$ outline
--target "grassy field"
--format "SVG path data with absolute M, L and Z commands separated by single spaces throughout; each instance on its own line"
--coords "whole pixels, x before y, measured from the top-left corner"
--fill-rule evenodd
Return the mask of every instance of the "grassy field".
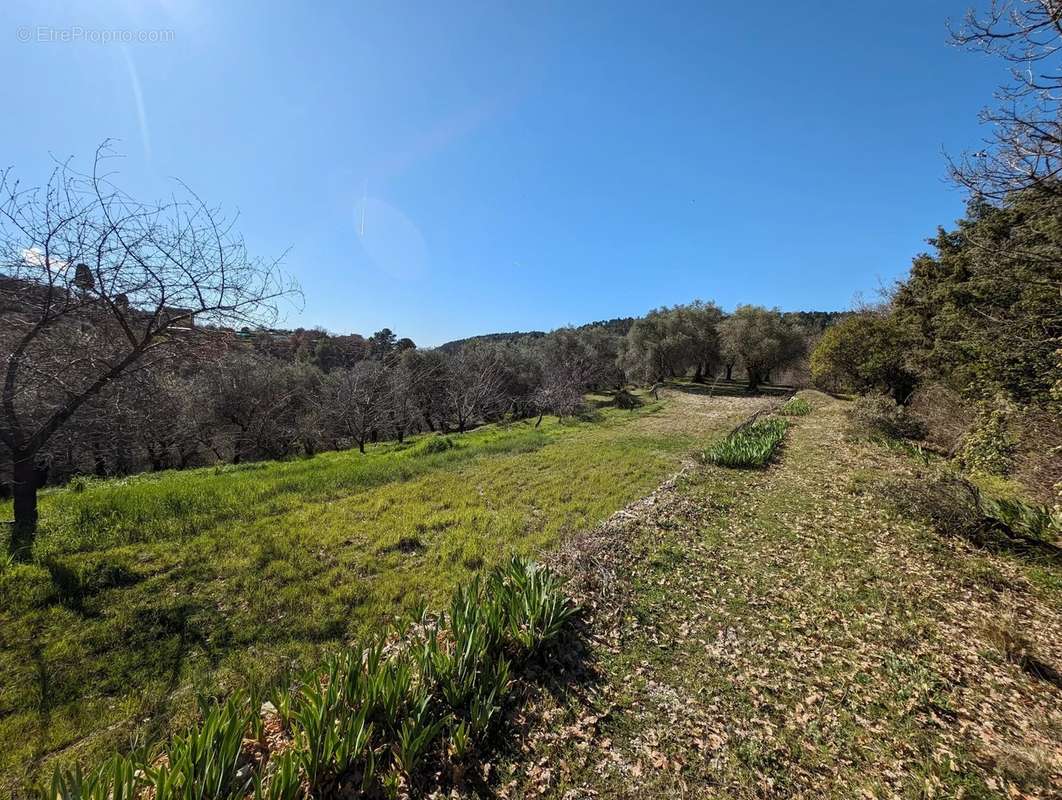
M 0 789 L 14 790 L 40 775 L 52 760 L 95 759 L 110 749 L 160 737 L 195 714 L 197 698 L 221 696 L 238 685 L 263 683 L 421 602 L 438 605 L 456 583 L 512 552 L 531 553 L 553 545 L 648 492 L 684 458 L 762 403 L 754 400 L 671 392 L 633 412 L 603 408 L 593 421 L 494 426 L 450 438 L 456 446 L 440 450 L 420 440 L 299 460 L 146 475 L 123 480 L 89 481 L 42 495 L 41 530 L 32 565 L 5 565 L 0 572 L 0 724 Z
M 509 797 L 606 798 L 673 797 L 961 798 L 1058 797 L 1062 791 L 1062 566 L 1057 547 L 986 547 L 958 536 L 944 535 L 906 506 L 892 507 L 878 490 L 899 475 L 918 480 L 924 466 L 910 456 L 846 436 L 844 403 L 811 392 L 812 413 L 795 418 L 779 460 L 764 471 L 698 466 L 645 502 L 628 509 L 601 537 L 581 546 L 597 553 L 596 569 L 615 578 L 599 602 L 590 662 L 593 678 L 577 692 L 544 695 L 521 752 L 499 771 Z

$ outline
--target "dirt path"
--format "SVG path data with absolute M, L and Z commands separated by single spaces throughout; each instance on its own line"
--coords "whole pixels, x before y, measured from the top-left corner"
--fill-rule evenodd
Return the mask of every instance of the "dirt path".
M 1062 690 L 1056 670 L 1062 669 L 1062 574 L 1057 563 L 1030 563 L 1013 556 L 976 551 L 966 541 L 943 538 L 917 519 L 886 511 L 874 488 L 886 476 L 915 469 L 905 458 L 874 445 L 845 441 L 842 404 L 815 394 L 813 415 L 797 420 L 779 464 L 762 473 L 689 466 L 679 478 L 627 509 L 557 558 L 577 569 L 592 618 L 590 657 L 597 682 L 541 699 L 520 755 L 501 767 L 501 796 L 606 797 L 1062 797 Z

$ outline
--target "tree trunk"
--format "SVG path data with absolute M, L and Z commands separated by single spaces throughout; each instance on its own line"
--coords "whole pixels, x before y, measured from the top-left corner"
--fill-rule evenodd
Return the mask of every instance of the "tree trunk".
M 36 533 L 38 520 L 37 497 L 37 476 L 32 455 L 15 456 L 13 464 L 13 483 L 12 488 L 14 511 L 14 522 L 12 526 L 9 548 L 10 555 L 20 560 L 28 560 Z
M 726 364 L 726 380 L 731 382 L 732 376 L 733 364 Z
M 540 413 L 536 422 L 535 427 L 535 429 L 539 427 L 543 419 L 544 414 Z
M 748 391 L 751 393 L 757 393 L 761 384 L 762 378 L 758 370 L 751 368 L 747 369 L 748 385 Z
M 247 426 L 238 425 L 238 433 L 233 446 L 233 454 L 231 463 L 235 465 L 241 463 L 243 452 L 245 445 L 247 430 Z
M 365 440 L 362 438 L 358 438 L 358 444 L 360 453 L 365 454 Z
M 94 440 L 92 444 L 92 448 L 94 464 L 94 474 L 98 477 L 106 477 L 106 463 L 101 450 L 97 442 Z
M 703 366 L 699 361 L 696 366 L 696 369 L 693 381 L 697 383 L 701 383 L 704 379 Z

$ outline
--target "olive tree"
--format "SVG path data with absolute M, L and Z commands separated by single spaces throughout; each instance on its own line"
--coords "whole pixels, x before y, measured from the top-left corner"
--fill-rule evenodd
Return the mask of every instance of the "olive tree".
M 643 318 L 635 321 L 622 344 L 619 358 L 620 364 L 627 375 L 634 380 L 644 383 L 654 383 L 669 377 L 681 376 L 696 359 L 697 345 L 692 334 L 677 311 L 665 307 L 652 311 Z
M 805 342 L 802 333 L 793 325 L 785 320 L 779 310 L 750 305 L 741 305 L 719 325 L 725 350 L 732 353 L 746 373 L 749 391 L 754 392 L 767 380 L 772 370 L 788 365 L 804 354 Z
M 675 312 L 680 323 L 691 340 L 690 352 L 695 370 L 694 381 L 701 381 L 714 373 L 714 369 L 721 359 L 719 336 L 719 326 L 723 317 L 722 311 L 713 303 L 696 300 L 690 304 L 676 307 Z

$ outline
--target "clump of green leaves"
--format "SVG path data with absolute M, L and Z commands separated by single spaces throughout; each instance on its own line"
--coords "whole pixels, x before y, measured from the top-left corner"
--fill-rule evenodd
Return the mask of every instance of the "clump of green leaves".
M 778 411 L 779 415 L 788 416 L 804 416 L 810 414 L 812 408 L 809 402 L 805 398 L 793 396 Z
M 765 466 L 771 459 L 775 451 L 783 440 L 789 425 L 787 420 L 775 417 L 756 421 L 737 430 L 705 451 L 704 458 L 707 462 L 720 466 L 735 468 L 753 468 Z
M 960 465 L 968 471 L 1004 477 L 1009 474 L 1013 466 L 1014 455 L 1017 445 L 1010 433 L 1008 422 L 1010 411 L 1007 402 L 998 398 L 995 402 L 982 404 L 976 424 L 963 440 L 962 447 L 957 459 Z
M 44 800 L 135 800 L 149 796 L 156 800 L 228 800 L 252 795 L 258 800 L 284 800 L 361 791 L 376 793 L 421 780 L 430 761 L 463 761 L 488 741 L 511 689 L 514 669 L 543 653 L 563 633 L 576 611 L 557 578 L 546 568 L 516 556 L 481 579 L 456 589 L 448 609 L 429 624 L 422 613 L 414 629 L 396 642 L 382 633 L 363 646 L 330 657 L 322 668 L 306 673 L 297 685 L 274 695 L 275 714 L 293 744 L 260 766 L 246 743 L 262 743 L 262 721 L 249 694 L 208 709 L 200 725 L 175 738 L 160 752 L 117 755 L 94 772 L 57 769 L 50 787 L 41 793 Z
M 41 794 L 54 800 L 134 800 L 146 785 L 142 774 L 139 770 L 135 759 L 117 754 L 91 773 L 84 773 L 79 765 L 72 770 L 56 770 L 50 788 Z
M 999 522 L 1018 534 L 1050 541 L 1062 534 L 1062 514 L 1042 506 L 1028 504 L 1016 499 L 993 498 L 982 495 L 980 502 L 981 509 L 986 516 Z

